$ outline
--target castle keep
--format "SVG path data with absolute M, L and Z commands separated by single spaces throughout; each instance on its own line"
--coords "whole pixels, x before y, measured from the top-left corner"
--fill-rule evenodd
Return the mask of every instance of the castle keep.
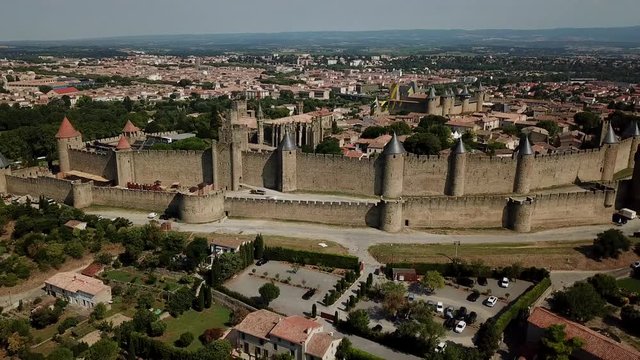
M 43 195 L 80 208 L 95 205 L 134 208 L 171 214 L 188 223 L 204 223 L 231 217 L 300 221 L 349 226 L 369 226 L 396 233 L 405 228 L 507 228 L 523 232 L 537 228 L 608 223 L 616 207 L 631 207 L 637 209 L 640 204 L 640 133 L 637 129 L 620 140 L 610 126 L 600 148 L 563 154 L 541 156 L 533 153 L 528 138 L 522 139 L 520 148 L 512 158 L 500 158 L 468 153 L 460 140 L 448 156 L 417 156 L 406 152 L 395 135 L 379 157 L 359 160 L 340 156 L 301 153 L 298 146 L 305 143 L 303 135 L 293 127 L 280 127 L 274 149 L 257 142 L 255 133 L 233 112 L 243 108 L 235 104 L 221 129 L 220 140 L 204 151 L 180 151 L 142 150 L 136 145 L 167 134 L 145 134 L 128 122 L 120 137 L 86 142 L 66 118 L 56 136 L 60 161 L 60 174 L 34 177 L 26 171 L 4 170 L 0 177 L 0 191 L 18 194 Z M 300 200 L 247 197 L 236 191 L 246 186 L 267 188 L 300 194 Z M 304 200 L 304 193 L 324 193 L 351 195 L 353 200 L 337 201 Z M 632 182 L 614 182 L 614 174 L 635 165 Z M 258 139 L 267 142 L 265 135 L 258 132 Z

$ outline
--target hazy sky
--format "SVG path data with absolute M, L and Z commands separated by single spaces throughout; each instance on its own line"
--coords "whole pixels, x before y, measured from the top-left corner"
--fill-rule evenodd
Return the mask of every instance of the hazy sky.
M 127 35 L 302 31 L 337 30 L 422 29 L 459 29 L 505 28 L 521 29 L 567 27 L 605 27 L 639 25 L 640 0 L 383 0 L 5 0 L 0 0 L 0 40 L 39 40 L 85 38 Z

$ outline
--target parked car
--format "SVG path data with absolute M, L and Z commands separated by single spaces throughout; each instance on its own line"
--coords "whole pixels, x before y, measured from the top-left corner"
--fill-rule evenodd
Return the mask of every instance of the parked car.
M 634 269 L 640 268 L 640 261 L 635 261 L 635 262 L 631 264 L 631 267 Z
M 636 238 L 640 238 L 640 231 L 636 232 L 634 232 L 632 236 Z
M 464 321 L 459 321 L 454 329 L 454 332 L 458 333 L 462 333 L 466 327 L 466 322 Z
M 151 212 L 147 214 L 147 218 L 150 219 L 154 219 L 159 215 L 155 212 Z
M 304 300 L 308 300 L 316 293 L 316 289 L 315 288 L 311 288 L 313 289 L 309 289 L 304 295 L 303 293 L 302 299 Z
M 445 350 L 447 346 L 447 343 L 445 342 L 440 342 L 436 345 L 435 352 L 438 353 L 443 353 Z
M 375 332 L 381 332 L 382 330 L 382 325 L 380 324 L 378 324 L 372 328 L 372 331 Z
M 467 308 L 463 306 L 456 312 L 456 319 L 460 320 L 464 320 L 468 312 Z
M 256 263 L 256 266 L 262 266 L 262 265 L 267 263 L 268 261 L 268 259 L 264 258 L 259 259 Z
M 498 298 L 494 296 L 489 296 L 485 301 L 485 305 L 489 307 L 494 307 L 497 302 Z
M 427 300 L 426 303 L 426 305 L 430 308 L 434 310 L 436 309 L 436 304 L 431 300 Z
M 442 302 L 437 302 L 436 307 L 436 312 L 439 313 L 443 313 L 444 309 L 444 306 Z
M 466 316 L 465 322 L 468 324 L 474 324 L 477 319 L 477 313 L 473 311 Z
M 409 293 L 407 297 L 408 301 L 410 301 L 410 302 L 415 300 L 415 294 L 411 293 Z
M 454 317 L 454 313 L 455 309 L 451 306 L 447 306 L 449 307 L 445 308 L 444 313 L 445 317 L 449 318 L 453 318 Z
M 473 292 L 468 295 L 467 300 L 472 302 L 476 302 L 480 296 L 480 292 L 476 290 L 473 291 Z
M 258 189 L 254 189 L 250 191 L 251 194 L 264 195 L 266 194 L 266 191 L 264 190 Z
M 462 277 L 464 278 L 457 278 L 456 282 L 460 285 L 468 287 L 473 287 L 475 283 L 476 282 L 472 279 L 467 277 Z
M 456 324 L 456 320 L 452 318 L 449 318 L 444 321 L 443 325 L 447 330 L 451 330 L 454 328 Z
M 487 278 L 485 277 L 478 277 L 477 280 L 478 285 L 485 286 L 488 284 Z
M 509 284 L 509 279 L 507 277 L 503 277 L 499 283 L 499 286 L 504 288 L 508 288 Z

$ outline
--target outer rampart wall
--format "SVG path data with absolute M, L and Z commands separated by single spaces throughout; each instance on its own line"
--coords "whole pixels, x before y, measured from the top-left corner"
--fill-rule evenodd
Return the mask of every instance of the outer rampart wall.
M 276 153 L 270 152 L 257 153 L 255 152 L 243 152 L 243 183 L 254 186 L 266 187 L 274 190 L 277 186 L 278 172 L 278 165 Z
M 531 220 L 531 226 L 534 228 L 549 228 L 567 226 L 573 226 L 606 223 L 610 222 L 613 208 L 604 208 L 605 194 L 603 191 L 596 191 L 594 192 L 561 193 L 542 195 L 536 195 L 533 204 L 533 210 Z
M 116 207 L 125 207 L 150 211 L 155 211 L 161 213 L 166 212 L 174 215 L 178 215 L 178 193 L 134 190 L 119 188 L 93 187 L 93 203 L 97 205 Z
M 506 196 L 484 196 L 450 197 L 438 196 L 440 197 L 414 198 L 408 198 L 404 205 L 404 217 L 408 222 L 410 228 L 498 228 L 503 226 L 506 213 Z
M 213 183 L 212 174 L 211 150 L 199 151 L 190 151 L 170 150 L 168 151 L 136 151 L 132 152 L 134 175 L 135 182 L 139 183 L 150 184 L 159 179 L 165 185 L 169 185 L 174 182 L 179 182 L 184 186 L 194 186 L 202 182 L 209 183 Z
M 370 196 L 381 193 L 381 159 L 377 158 L 373 159 L 352 159 L 341 156 L 297 153 L 297 189 L 301 191 L 313 191 L 336 192 Z
M 84 150 L 68 149 L 71 169 L 80 171 L 100 176 L 113 181 L 117 179 L 117 173 L 114 153 L 105 154 L 101 154 Z
M 348 226 L 377 226 L 379 217 L 377 204 L 362 202 L 335 202 L 279 200 L 234 198 L 226 197 L 225 202 L 225 210 L 228 217 L 255 218 L 292 221 L 299 221 Z
M 69 205 L 73 205 L 73 199 L 72 182 L 49 177 L 27 178 L 6 175 L 7 192 L 10 193 L 20 195 L 45 196 L 50 198 L 58 202 L 64 203 Z

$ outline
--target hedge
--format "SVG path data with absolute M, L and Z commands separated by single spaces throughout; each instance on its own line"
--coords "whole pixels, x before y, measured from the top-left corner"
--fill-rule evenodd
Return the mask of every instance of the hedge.
M 350 360 L 385 360 L 385 359 L 374 355 L 359 349 L 355 348 L 351 348 L 349 349 L 348 358 Z
M 439 271 L 443 276 L 452 277 L 476 277 L 482 275 L 477 272 L 477 268 L 469 264 L 451 263 L 391 263 L 386 265 L 385 270 L 387 276 L 391 276 L 392 268 L 406 268 L 415 269 L 417 274 L 424 275 L 429 271 Z M 515 275 L 515 278 L 538 283 L 549 276 L 549 272 L 545 269 L 533 267 L 527 268 L 521 268 L 509 266 L 508 267 L 491 270 L 490 276 L 494 278 L 500 278 L 505 276 L 510 277 L 509 274 Z
M 551 281 L 549 277 L 546 277 L 537 284 L 533 285 L 518 298 L 507 310 L 500 314 L 495 323 L 496 328 L 500 334 L 502 333 L 513 319 L 520 314 L 521 311 L 526 310 L 535 302 L 539 299 L 542 295 L 551 285 Z
M 264 251 L 264 257 L 270 260 L 282 261 L 294 263 L 298 263 L 304 265 L 314 265 L 345 269 L 350 269 L 359 272 L 359 258 L 352 256 L 321 253 L 288 249 L 280 247 L 266 247 Z

